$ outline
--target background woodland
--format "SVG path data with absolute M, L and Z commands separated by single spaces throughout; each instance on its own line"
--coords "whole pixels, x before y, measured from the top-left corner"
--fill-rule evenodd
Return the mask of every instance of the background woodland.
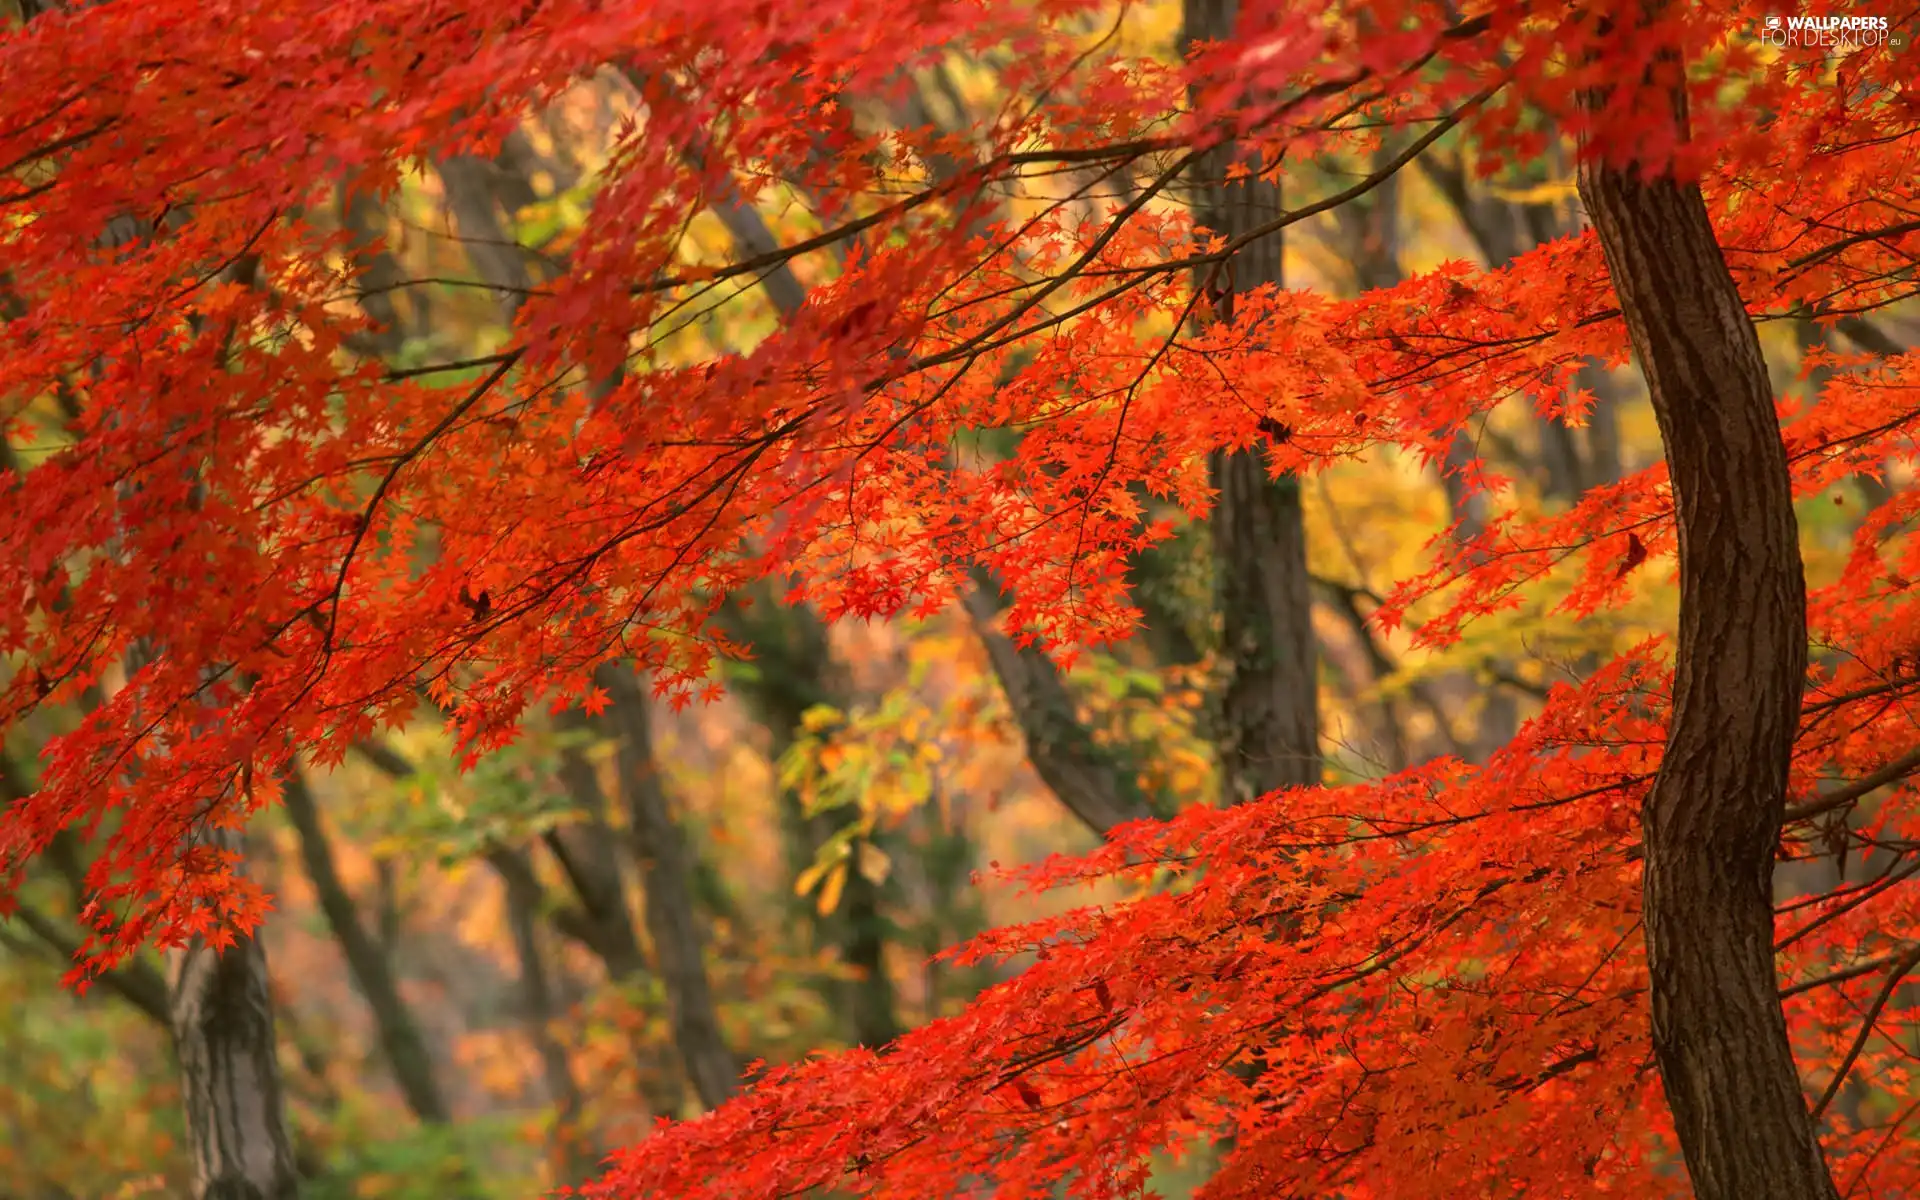
M 1555 687 L 1585 687 L 1674 625 L 1679 597 L 1670 531 L 1562 527 L 1572 543 L 1443 645 L 1417 635 L 1428 621 L 1459 622 L 1446 597 L 1406 598 L 1395 589 L 1517 524 L 1553 522 L 1661 460 L 1661 436 L 1639 371 L 1589 358 L 1568 381 L 1584 402 L 1556 413 L 1517 393 L 1460 423 L 1440 458 L 1379 446 L 1273 482 L 1255 450 L 1222 455 L 1213 478 L 1254 495 L 1247 538 L 1138 488 L 1141 520 L 1169 522 L 1172 536 L 1128 558 L 1123 572 L 1140 617 L 1129 635 L 1060 663 L 1009 630 L 998 580 L 977 567 L 958 600 L 910 613 L 829 618 L 774 577 L 734 591 L 713 619 L 740 653 L 718 659 L 704 694 L 661 695 L 631 670 L 600 666 L 575 707 L 527 709 L 516 733 L 472 756 L 449 730 L 450 697 L 423 684 L 404 725 L 366 730 L 340 762 L 295 759 L 237 845 L 248 875 L 272 901 L 261 936 L 300 1195 L 312 1200 L 520 1197 L 593 1179 L 604 1156 L 734 1096 L 741 1077 L 824 1050 L 885 1047 L 1036 961 L 969 961 L 940 953 L 992 929 L 1149 893 L 1166 881 L 1108 877 L 1077 890 L 1032 889 L 999 868 L 1091 852 L 1116 827 L 1304 785 L 1383 782 L 1444 763 L 1485 764 L 1546 712 Z M 436 153 L 380 193 L 342 181 L 300 219 L 358 269 L 361 327 L 331 352 L 396 373 L 470 360 L 448 386 L 484 380 L 528 299 L 567 272 L 624 132 L 644 119 L 643 80 L 611 65 L 540 102 L 483 154 Z M 95 842 L 66 829 L 28 867 L 0 930 L 0 1200 L 114 1200 L 189 1194 L 193 1179 L 162 955 L 146 948 L 107 964 L 80 994 L 62 983 L 89 942 Z M 1489 167 L 1473 137 L 1455 130 L 1404 159 L 1421 130 L 1388 128 L 1369 146 L 1310 147 L 1283 171 L 1286 196 L 1328 196 L 1385 173 L 1350 201 L 1298 220 L 1235 266 L 1336 301 L 1504 266 L 1585 231 L 1568 131 L 1543 126 L 1533 155 Z M 956 54 L 915 70 L 897 95 L 832 101 L 820 130 L 940 130 L 955 148 L 1027 94 L 1010 58 Z M 1765 321 L 1758 330 L 1776 394 L 1794 403 L 1906 353 L 1920 337 L 1920 306 L 1900 298 L 1857 313 Z M 831 254 L 766 268 L 724 302 L 694 311 L 653 349 L 661 371 L 749 352 L 835 277 Z M 1890 456 L 1796 499 L 1808 587 L 1835 585 L 1856 557 L 1864 521 L 1915 486 L 1912 462 Z M 800 187 L 769 187 L 699 211 L 682 230 L 684 263 L 739 262 L 812 236 L 820 226 Z M 1774 876 L 1780 911 L 1911 865 L 1913 848 L 1852 838 L 1844 821 L 1798 842 Z M 35 793 L 45 748 L 127 684 L 123 665 L 6 728 L 0 805 Z M 1175 63 L 1207 4 L 1152 0 L 1088 17 L 1084 37 L 1107 52 Z M 29 490 L 81 401 L 48 391 L 18 405 L 0 466 Z M 1144 178 L 1057 201 L 1073 182 L 1050 176 L 996 193 L 997 217 L 1104 211 L 1141 198 Z M 1899 1077 L 1856 1074 L 1832 1103 L 1856 1127 L 1898 1129 L 1910 1099 Z M 1150 211 L 1232 232 L 1216 183 L 1153 189 Z M 1152 1158 L 1151 1187 L 1187 1195 L 1219 1166 L 1205 1148 Z M 1877 797 L 1920 759 L 1857 772 L 1852 829 L 1871 825 Z M 1897 1064 L 1920 1054 L 1920 1030 L 1890 1019 L 1872 1051 Z M 1276 582 L 1259 566 L 1274 538 L 1296 542 L 1306 568 Z M 0 260 L 0 317 L 25 312 Z M 210 605 L 241 603 L 215 575 L 200 583 Z M 1249 614 L 1279 611 L 1282 633 L 1249 634 Z M 482 620 L 497 600 L 464 586 L 459 599 Z M 1276 699 L 1250 725 L 1244 690 Z M 469 515 L 478 531 L 496 516 L 476 492 Z

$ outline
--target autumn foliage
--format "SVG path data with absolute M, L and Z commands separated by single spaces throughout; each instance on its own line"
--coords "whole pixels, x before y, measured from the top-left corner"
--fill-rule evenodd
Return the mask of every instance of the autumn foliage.
M 1300 194 L 1267 235 L 1365 194 L 1444 138 L 1468 143 L 1483 174 L 1537 161 L 1564 134 L 1595 159 L 1700 182 L 1727 265 L 1755 322 L 1843 320 L 1913 294 L 1920 148 L 1911 52 L 1800 56 L 1757 40 L 1763 5 L 1675 4 L 1638 25 L 1560 4 L 1242 3 L 1238 37 L 1160 62 L 1131 50 L 1116 8 L 1081 0 L 421 3 L 122 0 L 41 15 L 0 42 L 0 396 L 18 469 L 0 479 L 0 728 L 91 696 L 84 719 L 49 742 L 38 787 L 0 826 L 0 867 L 16 877 L 66 829 L 101 837 L 82 980 L 141 946 L 247 934 L 271 905 L 206 836 L 272 804 L 292 758 L 333 765 L 364 739 L 441 706 L 471 761 L 508 744 L 531 707 L 600 709 L 596 667 L 629 662 L 676 704 L 714 695 L 725 604 L 769 576 L 830 620 L 940 612 L 981 566 L 1008 587 L 1007 627 L 1063 661 L 1134 626 L 1127 564 L 1172 533 L 1161 506 L 1207 514 L 1209 452 L 1259 446 L 1276 476 L 1378 455 L 1431 465 L 1500 403 L 1578 422 L 1593 399 L 1574 382 L 1586 363 L 1626 364 L 1628 335 L 1595 233 L 1559 237 L 1491 269 L 1456 261 L 1350 298 L 1269 288 L 1228 296 L 1236 249 L 1170 202 L 1197 156 L 1226 142 L 1249 174 L 1342 153 L 1376 164 L 1345 193 Z M 1206 1196 L 1676 1195 L 1687 1184 L 1650 1046 L 1637 815 L 1662 759 L 1674 645 L 1658 635 L 1564 683 L 1488 762 L 1441 758 L 1384 778 L 1122 826 L 1098 852 L 1023 869 L 1035 889 L 1125 880 L 1134 898 L 983 935 L 952 959 L 1032 958 L 1014 979 L 889 1045 L 781 1066 L 704 1119 L 662 1127 L 608 1164 L 607 1195 L 750 1197 L 832 1187 L 869 1195 L 1137 1195 L 1154 1152 L 1233 1142 Z M 1909 1110 L 1833 1106 L 1845 1076 L 1907 1094 L 1916 1008 L 1913 769 L 1920 683 L 1920 491 L 1873 508 L 1842 571 L 1809 579 L 1809 669 L 1780 858 L 1879 853 L 1879 874 L 1785 903 L 1775 921 L 1781 995 L 1834 1178 L 1849 1196 L 1894 1196 L 1917 1185 Z M 512 300 L 513 324 L 483 356 L 400 367 L 364 355 L 363 250 L 305 217 L 333 182 L 381 194 L 425 158 L 487 151 L 528 110 L 596 71 L 620 71 L 640 89 L 645 114 L 622 130 L 585 225 Z M 1571 569 L 1558 609 L 1587 615 L 1624 603 L 1642 573 L 1671 573 L 1679 546 L 1666 466 L 1654 463 L 1558 512 L 1500 505 L 1500 480 L 1453 468 L 1496 501 L 1482 528 L 1444 534 L 1373 615 L 1420 646 L 1445 647 Z M 1778 417 L 1799 499 L 1915 457 L 1920 364 L 1905 352 L 1816 356 L 1818 391 L 1783 390 Z M 862 113 L 898 99 L 915 69 L 954 53 L 998 61 L 1010 99 L 990 128 L 878 130 Z M 804 233 L 724 258 L 689 257 L 683 235 L 703 212 L 750 203 L 789 205 Z M 782 278 L 805 299 L 739 352 L 688 352 L 684 329 Z M 1683 52 L 1692 125 L 1683 139 L 1653 86 L 1620 86 L 1597 114 L 1581 103 L 1593 87 L 1661 77 L 1660 50 Z M 58 436 L 28 421 L 53 402 Z

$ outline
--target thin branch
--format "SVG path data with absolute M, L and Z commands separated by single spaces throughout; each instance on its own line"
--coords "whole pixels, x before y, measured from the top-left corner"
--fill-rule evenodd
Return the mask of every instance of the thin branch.
M 1780 989 L 1780 994 L 1783 999 L 1879 972 L 1900 961 L 1910 950 L 1881 956 Z
M 158 972 L 145 962 L 130 960 L 122 965 L 92 974 L 89 979 L 117 995 L 163 1028 L 171 1030 L 167 984 Z M 60 924 L 29 906 L 21 904 L 12 917 L 49 948 L 68 960 L 78 958 L 81 942 L 61 928 Z
M 1817 1122 L 1838 1093 L 1872 1033 L 1879 1018 L 1902 980 L 1916 965 L 1920 965 L 1920 946 L 1916 946 L 1899 957 L 1892 965 L 1879 993 L 1867 1013 L 1860 1030 L 1821 1097 L 1811 1110 L 1811 1119 Z
M 1883 786 L 1902 780 L 1920 771 L 1920 748 L 1915 748 L 1866 777 L 1812 801 L 1786 807 L 1784 822 L 1794 822 L 1823 814 L 1846 806 Z

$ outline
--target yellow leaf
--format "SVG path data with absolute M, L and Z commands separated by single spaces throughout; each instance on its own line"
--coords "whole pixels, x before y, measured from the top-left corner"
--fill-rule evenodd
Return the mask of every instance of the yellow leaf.
M 817 912 L 823 916 L 830 914 L 836 908 L 849 875 L 846 862 L 842 860 L 833 864 L 817 902 Z
M 799 873 L 794 885 L 794 895 L 803 896 L 809 893 L 828 869 L 837 864 L 825 862 L 816 862 Z
M 891 861 L 888 855 L 878 847 L 867 841 L 863 841 L 858 844 L 858 868 L 862 877 L 877 886 L 884 883 L 890 872 Z
M 1561 181 L 1552 181 L 1522 188 L 1508 188 L 1490 185 L 1487 190 L 1498 198 L 1512 203 L 1533 205 L 1548 204 L 1570 199 L 1577 195 L 1577 185 L 1573 180 Z
M 844 718 L 840 710 L 828 705 L 815 705 L 805 711 L 802 717 L 802 726 L 805 731 L 816 733 L 841 723 Z

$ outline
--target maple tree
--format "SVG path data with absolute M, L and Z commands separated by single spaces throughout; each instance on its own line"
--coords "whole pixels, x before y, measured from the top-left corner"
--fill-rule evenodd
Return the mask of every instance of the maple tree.
M 1157 823 L 1129 804 L 1087 808 L 1106 845 L 1026 873 L 1039 889 L 1123 880 L 1138 896 L 984 934 L 952 958 L 1037 957 L 960 1014 L 841 1055 L 774 1069 L 733 1099 L 723 1044 L 700 1072 L 710 1116 L 657 1131 L 609 1163 L 609 1194 L 780 1195 L 831 1185 L 882 1196 L 989 1186 L 999 1195 L 1137 1192 L 1152 1152 L 1232 1139 L 1205 1195 L 1631 1193 L 1745 1197 L 1896 1194 L 1913 1180 L 1909 1108 L 1867 1118 L 1834 1102 L 1851 1078 L 1905 1091 L 1916 944 L 1912 892 L 1915 492 L 1893 492 L 1859 525 L 1844 570 L 1806 588 L 1793 504 L 1914 455 L 1912 354 L 1811 355 L 1828 374 L 1811 398 L 1775 398 L 1754 323 L 1849 320 L 1912 295 L 1916 130 L 1910 66 L 1896 53 L 1769 53 L 1755 4 L 1660 4 L 1603 14 L 1563 4 L 1192 4 L 1193 53 L 1178 63 L 1129 53 L 1110 9 L 1090 2 L 536 3 L 510 8 L 126 1 L 35 13 L 0 40 L 1 393 L 9 407 L 2 727 L 79 703 L 0 832 L 0 864 L 13 882 L 67 830 L 97 838 L 80 982 L 155 944 L 176 952 L 181 995 L 240 995 L 266 1014 L 253 938 L 268 901 L 243 872 L 236 831 L 282 795 L 295 756 L 322 767 L 437 706 L 472 764 L 510 743 L 535 703 L 598 717 L 639 671 L 677 703 L 709 695 L 765 579 L 827 620 L 936 612 L 965 595 L 1005 681 L 1017 668 L 1043 699 L 1051 670 L 1136 622 L 1127 569 L 1173 533 L 1142 498 L 1201 517 L 1237 496 L 1285 528 L 1290 484 L 1370 452 L 1444 463 L 1470 489 L 1496 483 L 1452 453 L 1461 430 L 1511 396 L 1577 425 L 1589 363 L 1640 365 L 1669 457 L 1543 516 L 1500 509 L 1444 538 L 1373 616 L 1444 647 L 1571 563 L 1570 613 L 1622 604 L 1635 575 L 1678 561 L 1679 637 L 1650 639 L 1566 685 L 1482 764 L 1447 756 L 1347 787 L 1315 787 L 1296 628 L 1284 776 L 1233 765 L 1232 807 L 1190 806 Z M 511 266 L 483 278 L 512 324 L 493 350 L 405 366 L 366 355 L 368 247 L 308 219 L 332 187 L 379 196 L 426 160 L 448 173 L 495 150 L 526 110 L 607 69 L 636 87 L 644 113 L 618 132 L 587 218 L 541 277 Z M 1348 298 L 1275 287 L 1280 232 L 1366 195 L 1448 138 L 1471 146 L 1483 170 L 1534 159 L 1564 131 L 1579 140 L 1581 197 L 1594 224 L 1484 269 L 1454 261 Z M 993 59 L 1012 98 L 987 129 L 873 128 L 860 112 L 948 53 Z M 1841 846 L 1880 856 L 1874 877 L 1776 904 L 1773 865 Z M 271 1053 L 271 1033 L 203 1021 L 179 1038 L 186 1072 L 253 1071 L 245 1095 L 274 1095 L 272 1063 L 210 1052 L 225 1037 Z M 721 256 L 688 249 L 696 218 L 760 203 L 795 208 L 794 228 Z M 780 319 L 750 347 L 715 353 L 689 331 L 761 284 Z M 1341 151 L 1372 154 L 1372 172 L 1328 195 L 1276 197 L 1290 164 Z M 292 1189 L 285 1136 L 229 1165 L 263 1195 Z M 212 1157 L 222 1096 L 189 1088 L 192 1137 Z M 697 935 L 657 931 L 697 974 Z M 1205 175 L 1215 204 L 1172 203 Z M 997 579 L 1008 610 L 970 599 Z

